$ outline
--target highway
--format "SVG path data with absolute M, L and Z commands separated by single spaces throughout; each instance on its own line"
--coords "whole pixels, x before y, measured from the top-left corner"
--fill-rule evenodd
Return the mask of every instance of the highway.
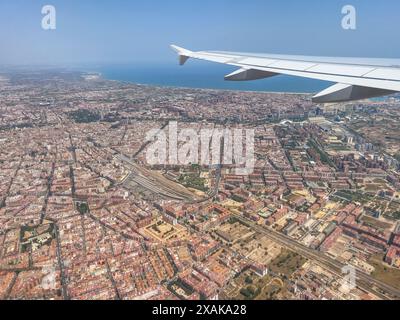
M 331 271 L 336 275 L 343 276 L 342 270 L 345 265 L 319 251 L 311 249 L 303 245 L 281 233 L 259 225 L 252 221 L 237 214 L 232 215 L 247 226 L 260 233 L 266 236 L 273 241 L 298 253 L 309 259 L 317 262 Z M 400 299 L 400 290 L 397 289 L 383 282 L 378 280 L 367 274 L 359 270 L 356 271 L 357 279 L 357 286 L 366 291 L 374 294 L 383 299 Z

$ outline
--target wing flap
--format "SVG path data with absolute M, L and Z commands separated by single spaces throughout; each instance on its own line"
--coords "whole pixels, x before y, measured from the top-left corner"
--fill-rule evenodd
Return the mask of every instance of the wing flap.
M 287 61 L 283 60 L 281 61 L 277 61 L 269 65 L 268 66 L 268 67 L 281 69 L 296 70 L 304 71 L 316 66 L 316 64 L 311 62 L 288 61 Z
M 375 70 L 375 68 L 371 67 L 353 66 L 349 65 L 329 64 L 318 64 L 313 67 L 307 70 L 309 72 L 325 74 L 339 75 L 343 75 L 355 77 L 362 77 L 367 74 Z
M 382 69 L 384 68 L 378 68 L 365 75 L 365 77 L 378 78 L 380 78 L 390 80 L 400 81 L 400 76 L 399 69 L 394 69 L 388 68 Z
M 242 64 L 247 65 L 262 66 L 267 67 L 272 64 L 277 62 L 279 60 L 274 59 L 260 58 L 252 58 L 254 57 L 244 58 L 242 57 L 238 62 Z

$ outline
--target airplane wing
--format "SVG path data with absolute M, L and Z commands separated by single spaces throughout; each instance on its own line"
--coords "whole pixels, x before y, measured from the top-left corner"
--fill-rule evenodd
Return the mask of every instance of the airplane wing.
M 321 80 L 337 83 L 314 96 L 313 101 L 317 103 L 327 103 L 351 101 L 389 95 L 400 91 L 400 59 L 337 58 L 304 56 L 272 55 L 211 51 L 203 51 L 195 52 L 173 45 L 171 47 L 178 53 L 180 65 L 184 65 L 189 58 L 204 60 L 238 67 L 237 71 L 225 76 L 225 80 L 232 81 L 243 81 L 263 79 L 282 74 Z

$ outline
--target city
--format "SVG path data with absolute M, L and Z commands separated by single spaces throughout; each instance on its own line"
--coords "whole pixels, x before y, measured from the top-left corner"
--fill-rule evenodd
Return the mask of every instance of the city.
M 0 299 L 109 300 L 381 300 L 400 299 L 400 116 L 400 96 L 330 105 L 312 104 L 309 94 L 269 93 L 159 87 L 105 80 L 100 74 L 69 71 L 7 71 L 0 75 L 0 248 Z M 252 129 L 255 133 L 255 169 L 247 175 L 238 175 L 234 164 L 147 164 L 146 152 L 150 145 L 145 134 L 152 130 L 167 131 L 171 123 L 179 123 L 179 130 L 189 128 L 193 130 Z M 355 270 L 355 286 L 349 286 L 346 270 Z

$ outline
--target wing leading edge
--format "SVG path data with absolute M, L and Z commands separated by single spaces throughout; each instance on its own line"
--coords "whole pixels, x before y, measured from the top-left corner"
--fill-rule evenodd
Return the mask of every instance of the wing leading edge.
M 400 60 L 353 58 L 335 58 L 300 56 L 272 55 L 262 55 L 242 53 L 205 51 L 195 52 L 174 45 L 170 46 L 178 53 L 180 65 L 184 65 L 189 58 L 209 61 L 239 67 L 237 71 L 225 76 L 225 80 L 232 81 L 245 81 L 262 79 L 272 77 L 281 74 L 327 81 L 337 83 L 314 96 L 313 101 L 317 103 L 329 103 L 350 101 L 389 95 L 400 91 Z

